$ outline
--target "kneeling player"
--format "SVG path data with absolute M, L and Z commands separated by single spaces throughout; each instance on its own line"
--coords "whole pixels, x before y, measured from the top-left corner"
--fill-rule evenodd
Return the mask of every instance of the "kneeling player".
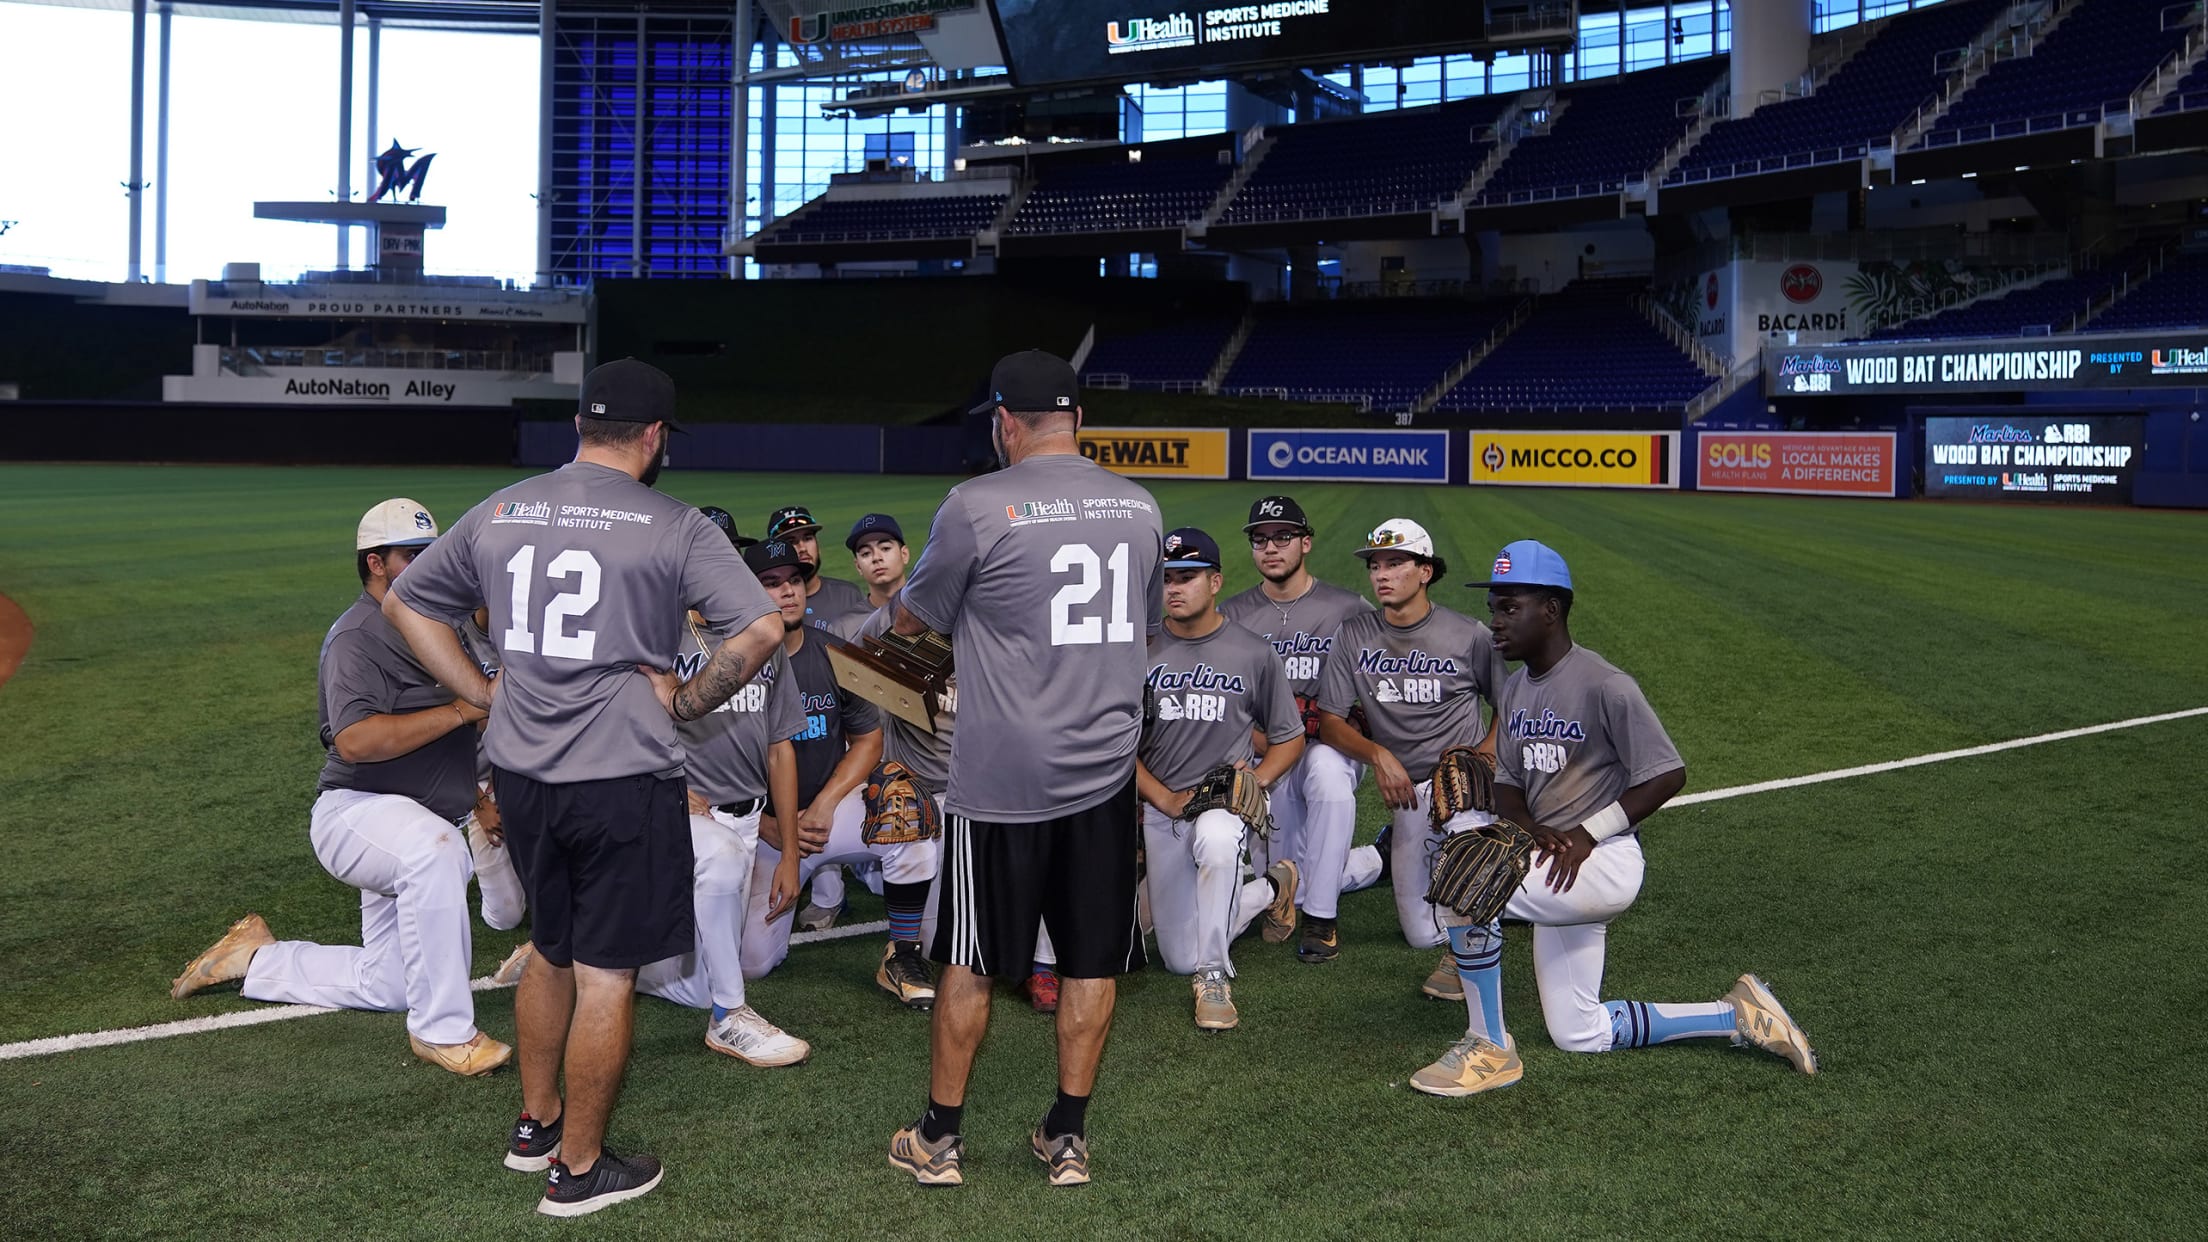
M 1486 583 L 1496 644 L 1506 658 L 1524 662 L 1501 691 L 1496 800 L 1501 816 L 1529 830 L 1539 844 L 1534 866 L 1501 915 L 1532 924 L 1534 966 L 1547 1029 L 1559 1049 L 1596 1053 L 1694 1038 L 1724 1039 L 1778 1054 L 1803 1073 L 1815 1073 L 1817 1060 L 1804 1034 L 1757 975 L 1745 974 L 1721 1002 L 1672 1004 L 1600 999 L 1608 923 L 1632 905 L 1645 871 L 1636 827 L 1685 787 L 1684 764 L 1634 680 L 1593 652 L 1573 645 L 1568 626 L 1573 581 L 1563 558 L 1540 542 L 1520 541 L 1502 550 Z M 1434 1095 L 1461 1096 L 1512 1085 L 1524 1071 L 1501 1012 L 1500 921 L 1484 925 L 1452 926 L 1449 931 L 1471 1023 L 1464 1038 L 1410 1080 L 1416 1089 Z M 1445 909 L 1450 924 L 1468 921 Z
M 1303 724 L 1270 644 L 1224 618 L 1214 606 L 1222 581 L 1218 545 L 1200 529 L 1181 528 L 1164 537 L 1164 629 L 1150 643 L 1148 684 L 1155 712 L 1141 739 L 1136 776 L 1141 795 L 1149 901 L 1162 960 L 1175 974 L 1193 974 L 1195 1023 L 1204 1030 L 1232 1029 L 1239 1022 L 1228 979 L 1234 972 L 1228 949 L 1231 940 L 1264 913 L 1284 924 L 1293 919 L 1298 873 L 1295 862 L 1281 857 L 1257 880 L 1241 883 L 1247 823 L 1230 808 L 1191 806 L 1191 791 L 1207 774 L 1222 766 L 1254 768 L 1256 779 L 1267 788 L 1293 767 L 1303 751 Z M 1263 731 L 1270 745 L 1261 763 L 1254 760 L 1253 730 Z
M 772 539 L 745 551 L 746 561 L 781 612 L 787 629 L 783 648 L 806 716 L 794 739 L 800 812 L 795 823 L 797 842 L 761 843 L 753 866 L 751 908 L 741 950 L 746 978 L 761 978 L 788 956 L 791 922 L 768 917 L 769 894 L 786 845 L 796 844 L 808 854 L 799 862 L 801 883 L 823 867 L 846 863 L 880 863 L 890 932 L 876 976 L 876 984 L 909 1008 L 926 1009 L 933 1005 L 934 989 L 919 947 L 930 891 L 940 861 L 941 839 L 869 846 L 863 838 L 865 811 L 862 787 L 882 756 L 883 739 L 876 708 L 838 685 L 825 648 L 830 636 L 805 622 L 805 583 L 812 573 L 790 544 Z

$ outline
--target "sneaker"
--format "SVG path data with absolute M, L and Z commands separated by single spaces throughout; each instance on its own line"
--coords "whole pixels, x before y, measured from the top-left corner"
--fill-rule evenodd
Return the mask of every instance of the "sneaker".
M 556 1118 L 548 1123 L 538 1122 L 525 1112 L 515 1122 L 503 1162 L 506 1168 L 522 1172 L 542 1172 L 549 1168 L 560 1149 L 563 1118 Z
M 932 1143 L 925 1139 L 920 1130 L 920 1120 L 897 1131 L 893 1136 L 888 1155 L 890 1166 L 909 1172 L 921 1186 L 956 1186 L 962 1184 L 962 1137 L 956 1134 L 949 1134 Z
M 1048 1182 L 1055 1187 L 1087 1184 L 1090 1180 L 1088 1152 L 1085 1137 L 1073 1135 L 1046 1136 L 1040 1124 L 1031 1134 L 1031 1152 L 1048 1166 Z
M 1038 970 L 1032 973 L 1022 985 L 1035 1012 L 1054 1015 L 1058 1010 L 1060 995 L 1060 979 L 1053 971 Z
M 1431 999 L 1462 1002 L 1464 998 L 1462 980 L 1457 970 L 1453 954 L 1444 952 L 1441 960 L 1421 985 L 1420 991 Z
M 1267 943 L 1279 944 L 1285 942 L 1294 934 L 1299 871 L 1294 861 L 1283 859 L 1272 864 L 1265 873 L 1275 884 L 1275 896 L 1262 915 L 1261 937 Z
M 709 1020 L 704 1042 L 709 1049 L 757 1067 L 770 1068 L 803 1064 L 812 1050 L 806 1041 L 788 1034 L 745 1005 L 725 1012 Z
M 492 986 L 501 988 L 517 986 L 524 972 L 528 962 L 535 952 L 533 942 L 524 941 L 509 954 L 489 977 Z
M 478 1031 L 469 1041 L 452 1045 L 433 1045 L 409 1034 L 409 1044 L 414 1054 L 423 1061 L 463 1076 L 484 1076 L 507 1064 L 513 1056 L 513 1048 Z
M 179 976 L 172 981 L 171 999 L 183 999 L 209 986 L 242 980 L 246 974 L 254 953 L 276 939 L 261 916 L 252 912 L 235 922 L 216 942 L 189 962 Z
M 1434 1063 L 1416 1072 L 1410 1079 L 1410 1086 L 1424 1094 L 1446 1097 L 1463 1097 L 1513 1085 L 1523 1078 L 1523 1065 L 1516 1051 L 1514 1039 L 1506 1036 L 1506 1044 L 1498 1045 L 1481 1035 L 1469 1032 Z
M 795 928 L 800 931 L 817 932 L 831 928 L 848 909 L 848 901 L 841 903 L 834 907 L 821 907 L 808 901 L 795 916 Z
M 1297 952 L 1299 960 L 1310 963 L 1322 963 L 1334 961 L 1339 951 L 1338 927 L 1336 919 L 1320 918 L 1307 915 L 1304 919 L 1302 933 Z
M 1199 972 L 1191 982 L 1195 997 L 1194 1008 L 1195 1024 L 1199 1029 L 1216 1031 L 1234 1029 L 1238 1023 L 1238 1014 L 1232 999 L 1231 988 L 1224 970 L 1212 969 Z
M 1805 1034 L 1759 977 L 1751 973 L 1743 975 L 1724 999 L 1733 1006 L 1736 1016 L 1737 1039 L 1741 1042 L 1786 1059 L 1801 1073 L 1814 1075 L 1818 1068 L 1818 1059 Z
M 612 1149 L 602 1147 L 598 1159 L 586 1174 L 572 1175 L 558 1158 L 552 1159 L 545 1192 L 536 1209 L 541 1214 L 563 1217 L 587 1215 L 614 1204 L 647 1194 L 661 1183 L 664 1171 L 661 1162 L 643 1154 L 622 1159 Z
M 935 989 L 926 964 L 915 942 L 891 941 L 885 948 L 877 973 L 876 982 L 885 991 L 908 1008 L 923 1011 L 931 1009 L 935 999 Z

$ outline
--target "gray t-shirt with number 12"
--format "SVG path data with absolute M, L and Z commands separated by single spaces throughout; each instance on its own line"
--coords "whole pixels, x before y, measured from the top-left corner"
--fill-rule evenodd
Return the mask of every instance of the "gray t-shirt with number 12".
M 1633 786 L 1686 766 L 1634 679 L 1589 649 L 1576 646 L 1538 679 L 1523 667 L 1511 674 L 1499 697 L 1498 782 L 1522 789 L 1536 823 L 1560 831 L 1579 826 Z
M 951 813 L 995 823 L 1032 823 L 1070 815 L 1103 803 L 1131 780 L 1140 735 L 1148 634 L 1157 630 L 1162 608 L 1162 525 L 1156 502 L 1145 488 L 1071 453 L 1040 455 L 954 487 L 935 516 L 926 545 L 900 600 L 921 623 L 952 638 L 961 694 L 946 806 Z
M 501 490 L 468 512 L 396 578 L 392 589 L 413 610 L 455 625 L 483 602 L 491 609 L 489 632 L 498 642 L 502 670 L 483 743 L 494 766 L 548 783 L 569 783 L 643 774 L 675 775 L 685 760 L 672 719 L 637 666 L 671 670 L 685 638 L 684 610 L 696 610 L 715 631 L 733 633 L 777 611 L 722 531 L 691 507 L 607 466 L 579 461 Z
M 1355 593 L 1316 579 L 1308 591 L 1284 605 L 1266 596 L 1261 583 L 1222 602 L 1218 608 L 1229 620 L 1267 639 L 1280 659 L 1294 695 L 1316 697 L 1325 658 L 1332 650 L 1335 636 L 1349 618 L 1373 612 L 1374 604 Z
M 1174 792 L 1191 788 L 1214 767 L 1254 760 L 1253 728 L 1277 744 L 1303 735 L 1303 725 L 1278 659 L 1267 642 L 1232 622 L 1225 622 L 1203 638 L 1185 639 L 1164 631 L 1150 642 L 1150 681 L 1156 716 L 1145 731 L 1140 754 L 1150 774 Z
M 1495 699 L 1506 668 L 1484 623 L 1436 604 L 1422 621 L 1407 627 L 1392 626 L 1378 610 L 1349 619 L 1343 626 L 1323 670 L 1319 706 L 1328 713 L 1345 717 L 1352 703 L 1362 703 L 1372 740 L 1391 752 L 1413 781 L 1427 781 L 1445 748 L 1476 745 L 1484 736 L 1479 701 Z

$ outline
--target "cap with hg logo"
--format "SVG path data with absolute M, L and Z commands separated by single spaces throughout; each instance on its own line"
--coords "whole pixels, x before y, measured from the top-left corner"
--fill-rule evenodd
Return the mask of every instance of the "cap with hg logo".
M 1028 350 L 1004 356 L 994 367 L 990 381 L 991 396 L 974 407 L 969 413 L 992 412 L 1000 406 L 1016 413 L 1038 414 L 1057 411 L 1074 412 L 1078 403 L 1078 380 L 1073 367 L 1063 359 L 1042 350 Z
M 1431 563 L 1437 580 L 1446 573 L 1446 561 L 1435 553 L 1432 538 L 1421 524 L 1406 518 L 1390 518 L 1369 533 L 1365 546 L 1356 550 L 1355 555 L 1368 560 L 1382 552 L 1401 552 Z
M 1261 525 L 1284 524 L 1301 528 L 1304 532 L 1309 533 L 1311 528 L 1304 512 L 1293 498 L 1286 496 L 1265 496 L 1253 503 L 1249 512 L 1249 518 L 1243 529 L 1246 533 Z
M 1546 587 L 1572 591 L 1573 583 L 1568 566 L 1559 553 L 1538 541 L 1522 540 L 1506 544 L 1493 563 L 1488 580 L 1466 584 L 1473 588 L 1516 587 Z
M 356 528 L 356 552 L 385 547 L 401 547 L 418 548 L 428 545 L 438 537 L 439 531 L 435 521 L 425 508 L 411 498 L 397 497 L 380 503 L 365 514 Z
M 1170 532 L 1164 537 L 1164 569 L 1207 569 L 1216 571 L 1221 568 L 1222 558 L 1218 545 L 1207 533 L 1195 527 L 1183 527 Z

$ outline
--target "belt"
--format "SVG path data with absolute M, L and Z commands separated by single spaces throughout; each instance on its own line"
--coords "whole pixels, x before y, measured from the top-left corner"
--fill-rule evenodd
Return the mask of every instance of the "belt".
M 755 798 L 746 801 L 715 805 L 713 809 L 736 818 L 743 818 L 760 811 L 763 807 L 765 798 Z

